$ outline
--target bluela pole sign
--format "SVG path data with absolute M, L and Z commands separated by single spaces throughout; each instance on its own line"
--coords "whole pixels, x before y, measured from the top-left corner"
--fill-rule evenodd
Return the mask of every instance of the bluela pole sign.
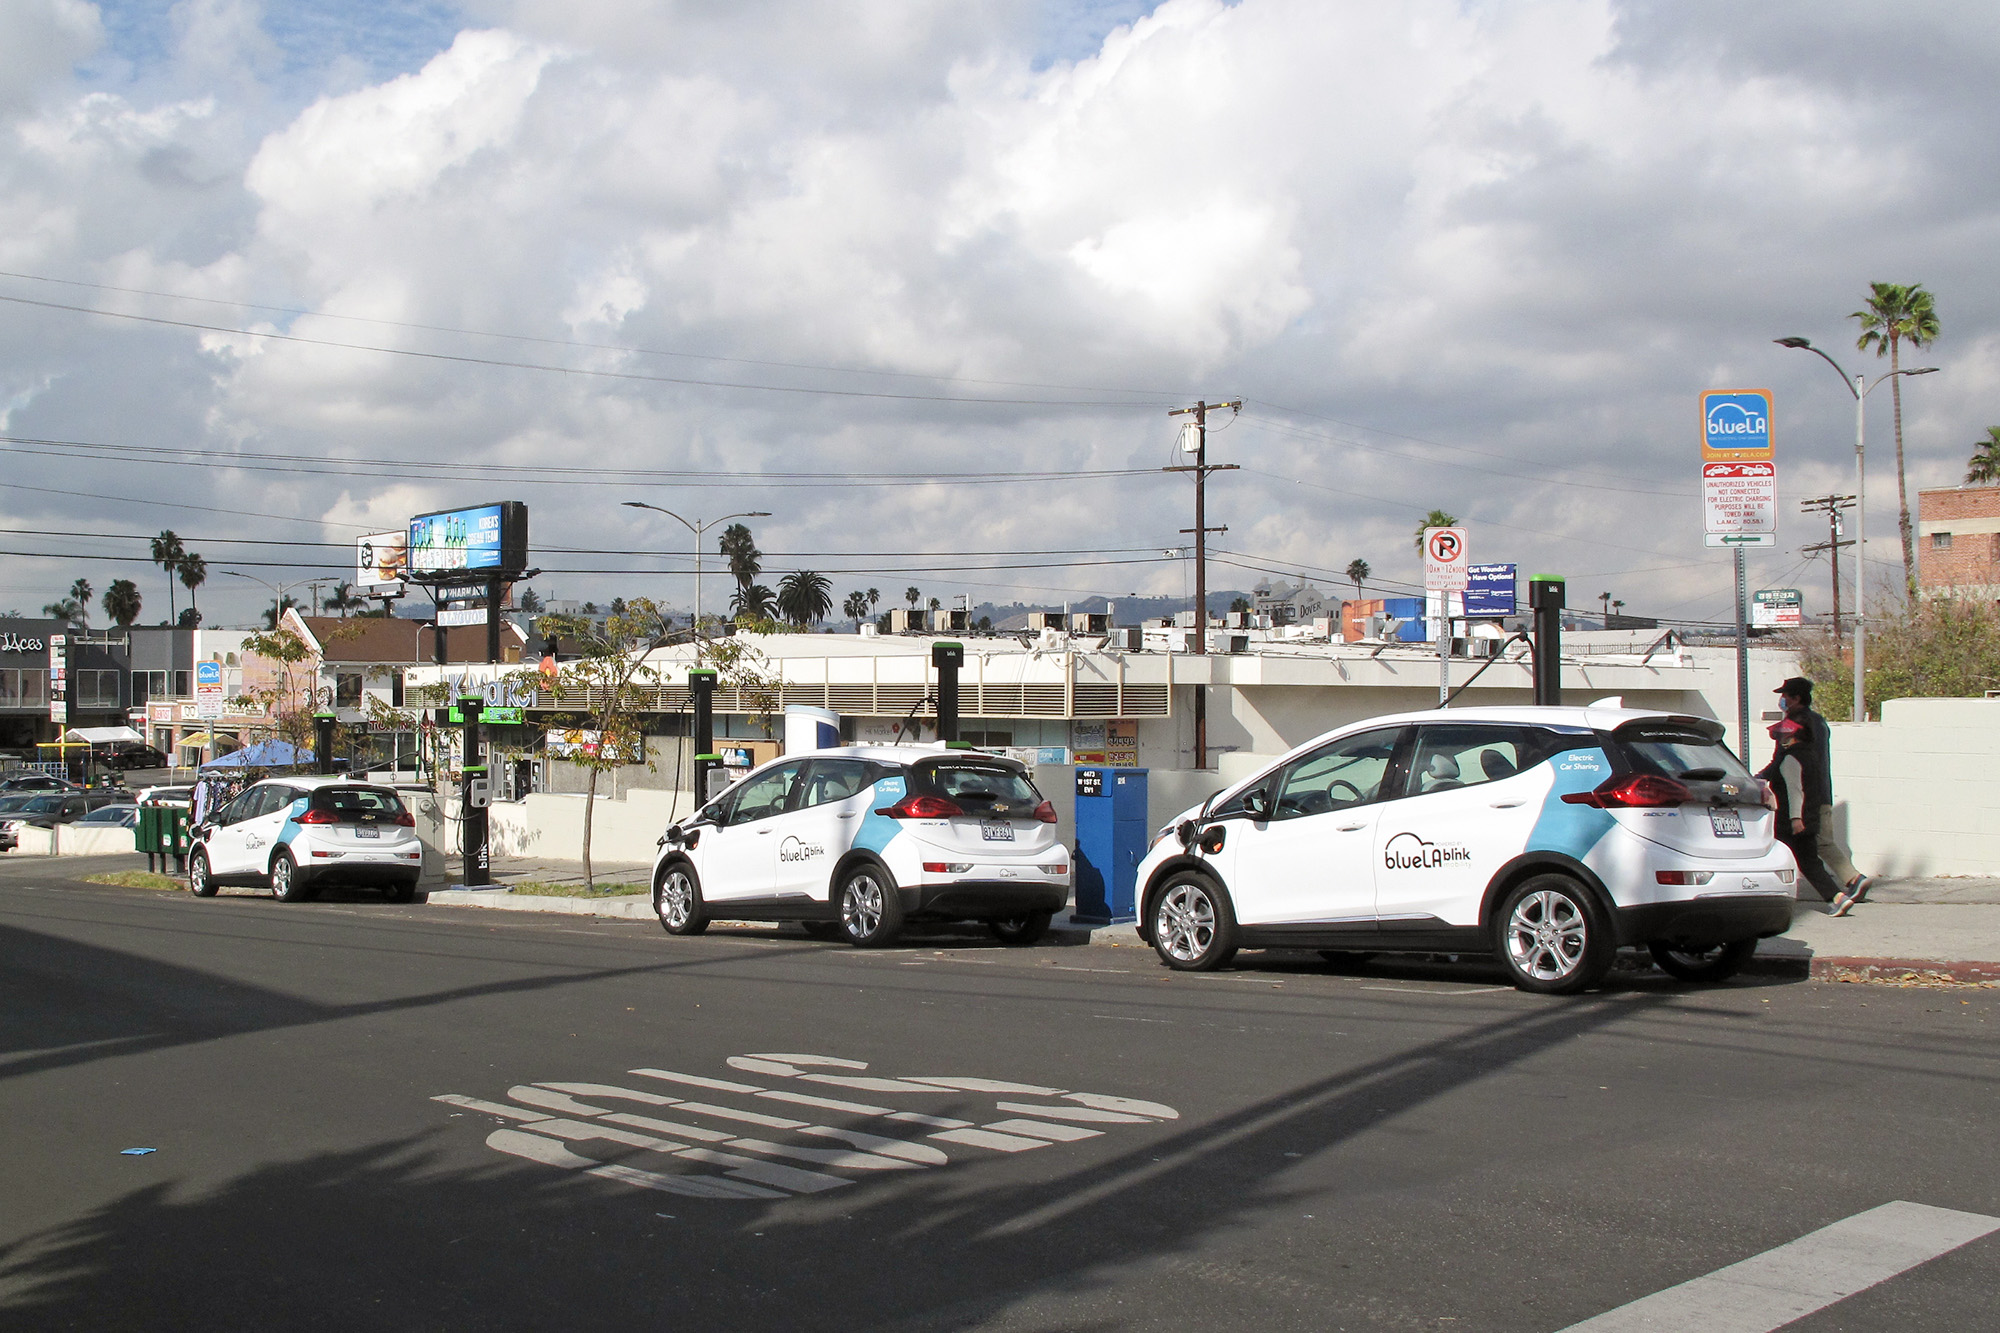
M 1701 469 L 1706 547 L 1752 546 L 1773 546 L 1776 542 L 1777 488 L 1775 462 L 1767 461 L 1704 462 Z
M 1772 396 L 1769 390 L 1744 390 L 1708 391 L 1701 395 L 1702 429 L 1702 457 L 1704 462 L 1768 461 L 1773 457 Z
M 215 720 L 223 716 L 224 700 L 223 666 L 219 661 L 202 661 L 195 664 L 196 717 L 203 720 Z

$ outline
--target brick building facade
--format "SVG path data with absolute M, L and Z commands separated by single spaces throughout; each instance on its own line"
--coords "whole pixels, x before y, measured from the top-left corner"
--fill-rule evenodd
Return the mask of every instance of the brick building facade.
M 1917 534 L 1920 591 L 1931 594 L 1953 591 L 2000 601 L 2000 486 L 1960 487 L 1920 491 Z

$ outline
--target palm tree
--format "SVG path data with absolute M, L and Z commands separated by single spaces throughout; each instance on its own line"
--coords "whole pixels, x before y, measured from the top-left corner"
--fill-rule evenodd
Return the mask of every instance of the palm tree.
M 72 597 L 45 604 L 42 609 L 44 616 L 53 619 L 68 622 L 81 622 L 83 613 L 76 600 Z
M 1919 284 L 1907 285 L 1873 282 L 1868 303 L 1851 315 L 1862 324 L 1856 348 L 1865 351 L 1871 348 L 1890 358 L 1892 375 L 1898 370 L 1900 345 L 1906 342 L 1915 350 L 1937 338 L 1940 327 L 1932 295 Z M 1901 377 L 1892 378 L 1899 501 L 1899 524 L 1908 595 L 1914 598 L 1917 590 L 1913 531 L 1906 486 L 1901 398 Z
M 195 610 L 195 591 L 206 582 L 208 566 L 204 557 L 194 553 L 185 553 L 179 563 L 178 580 L 190 593 L 190 610 Z M 192 623 L 198 626 L 201 621 L 197 610 Z
M 365 605 L 365 598 L 353 592 L 353 584 L 343 581 L 334 584 L 331 594 L 322 600 L 322 609 L 336 611 L 342 618 L 346 618 L 349 611 Z
M 2000 483 L 2000 426 L 1989 426 L 1987 430 L 1987 438 L 1977 443 L 1968 465 L 1965 481 L 1968 485 L 1989 485 Z
M 174 576 L 186 553 L 182 540 L 171 530 L 163 530 L 159 535 L 151 540 L 151 561 L 159 565 L 167 574 L 169 579 L 170 614 L 169 623 L 174 621 Z
M 867 603 L 870 613 L 879 604 L 881 597 L 879 589 L 870 586 L 866 593 Z
M 117 579 L 109 585 L 102 598 L 102 605 L 107 616 L 121 628 L 128 628 L 135 623 L 141 613 L 142 597 L 135 583 L 127 579 Z
M 780 581 L 776 599 L 777 609 L 790 624 L 802 627 L 822 621 L 830 614 L 832 607 L 830 582 L 826 576 L 810 570 L 801 570 L 785 575 Z
M 866 591 L 854 590 L 842 602 L 842 612 L 844 616 L 858 623 L 867 616 L 869 609 L 868 597 Z
M 1364 583 L 1373 571 L 1367 561 L 1358 558 L 1351 561 L 1345 571 L 1345 575 L 1355 586 L 1357 600 L 1362 597 Z
M 84 631 L 88 633 L 89 605 L 94 589 L 87 578 L 79 577 L 73 583 L 67 599 L 76 605 L 78 623 Z
M 725 557 L 732 575 L 741 589 L 748 589 L 761 571 L 761 556 L 748 525 L 733 523 L 725 528 L 719 540 L 719 551 Z
M 285 610 L 295 608 L 299 605 L 296 599 L 288 594 L 284 594 L 272 607 L 264 609 L 263 614 L 266 630 L 275 632 Z
M 733 617 L 738 620 L 758 621 L 774 619 L 776 610 L 774 594 L 769 587 L 760 583 L 741 586 L 731 595 L 730 606 Z
M 1452 527 L 1458 525 L 1458 519 L 1444 510 L 1433 508 L 1416 526 L 1413 538 L 1413 547 L 1422 555 L 1425 529 L 1437 527 Z
M 911 586 L 905 589 L 905 598 L 912 610 L 917 609 L 921 598 L 921 593 L 919 587 Z

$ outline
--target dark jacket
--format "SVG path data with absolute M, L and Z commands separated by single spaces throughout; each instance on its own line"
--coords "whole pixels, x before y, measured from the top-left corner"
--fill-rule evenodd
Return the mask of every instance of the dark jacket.
M 1833 804 L 1831 783 L 1830 728 L 1826 718 L 1808 707 L 1796 719 L 1806 728 L 1806 739 L 1803 748 L 1809 753 L 1802 757 L 1805 773 L 1807 801 L 1816 808 Z

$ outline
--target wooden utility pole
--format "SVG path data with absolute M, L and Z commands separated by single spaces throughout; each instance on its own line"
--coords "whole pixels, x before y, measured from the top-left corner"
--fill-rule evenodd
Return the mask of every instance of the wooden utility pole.
M 1191 651 L 1195 654 L 1206 654 L 1206 598 L 1205 553 L 1206 535 L 1211 532 L 1227 532 L 1226 526 L 1208 527 L 1205 516 L 1205 481 L 1210 471 L 1237 470 L 1237 465 L 1209 465 L 1206 460 L 1206 419 L 1208 411 L 1228 408 L 1234 414 L 1240 411 L 1241 399 L 1211 404 L 1201 400 L 1191 407 L 1170 410 L 1169 416 L 1193 415 L 1196 434 L 1195 465 L 1164 468 L 1166 472 L 1192 473 L 1195 481 L 1194 528 L 1181 530 L 1195 536 L 1195 635 Z M 1205 769 L 1207 755 L 1206 718 L 1206 685 L 1194 686 L 1195 738 L 1195 768 Z
M 1831 557 L 1832 613 L 1837 650 L 1841 644 L 1841 598 L 1839 560 L 1840 547 L 1855 545 L 1854 540 L 1840 540 L 1842 527 L 1841 512 L 1854 506 L 1855 497 L 1851 495 L 1829 495 L 1801 500 L 1801 510 L 1808 513 L 1823 512 L 1827 515 L 1829 533 L 1828 542 L 1802 548 L 1802 554 L 1815 554 L 1826 550 Z

